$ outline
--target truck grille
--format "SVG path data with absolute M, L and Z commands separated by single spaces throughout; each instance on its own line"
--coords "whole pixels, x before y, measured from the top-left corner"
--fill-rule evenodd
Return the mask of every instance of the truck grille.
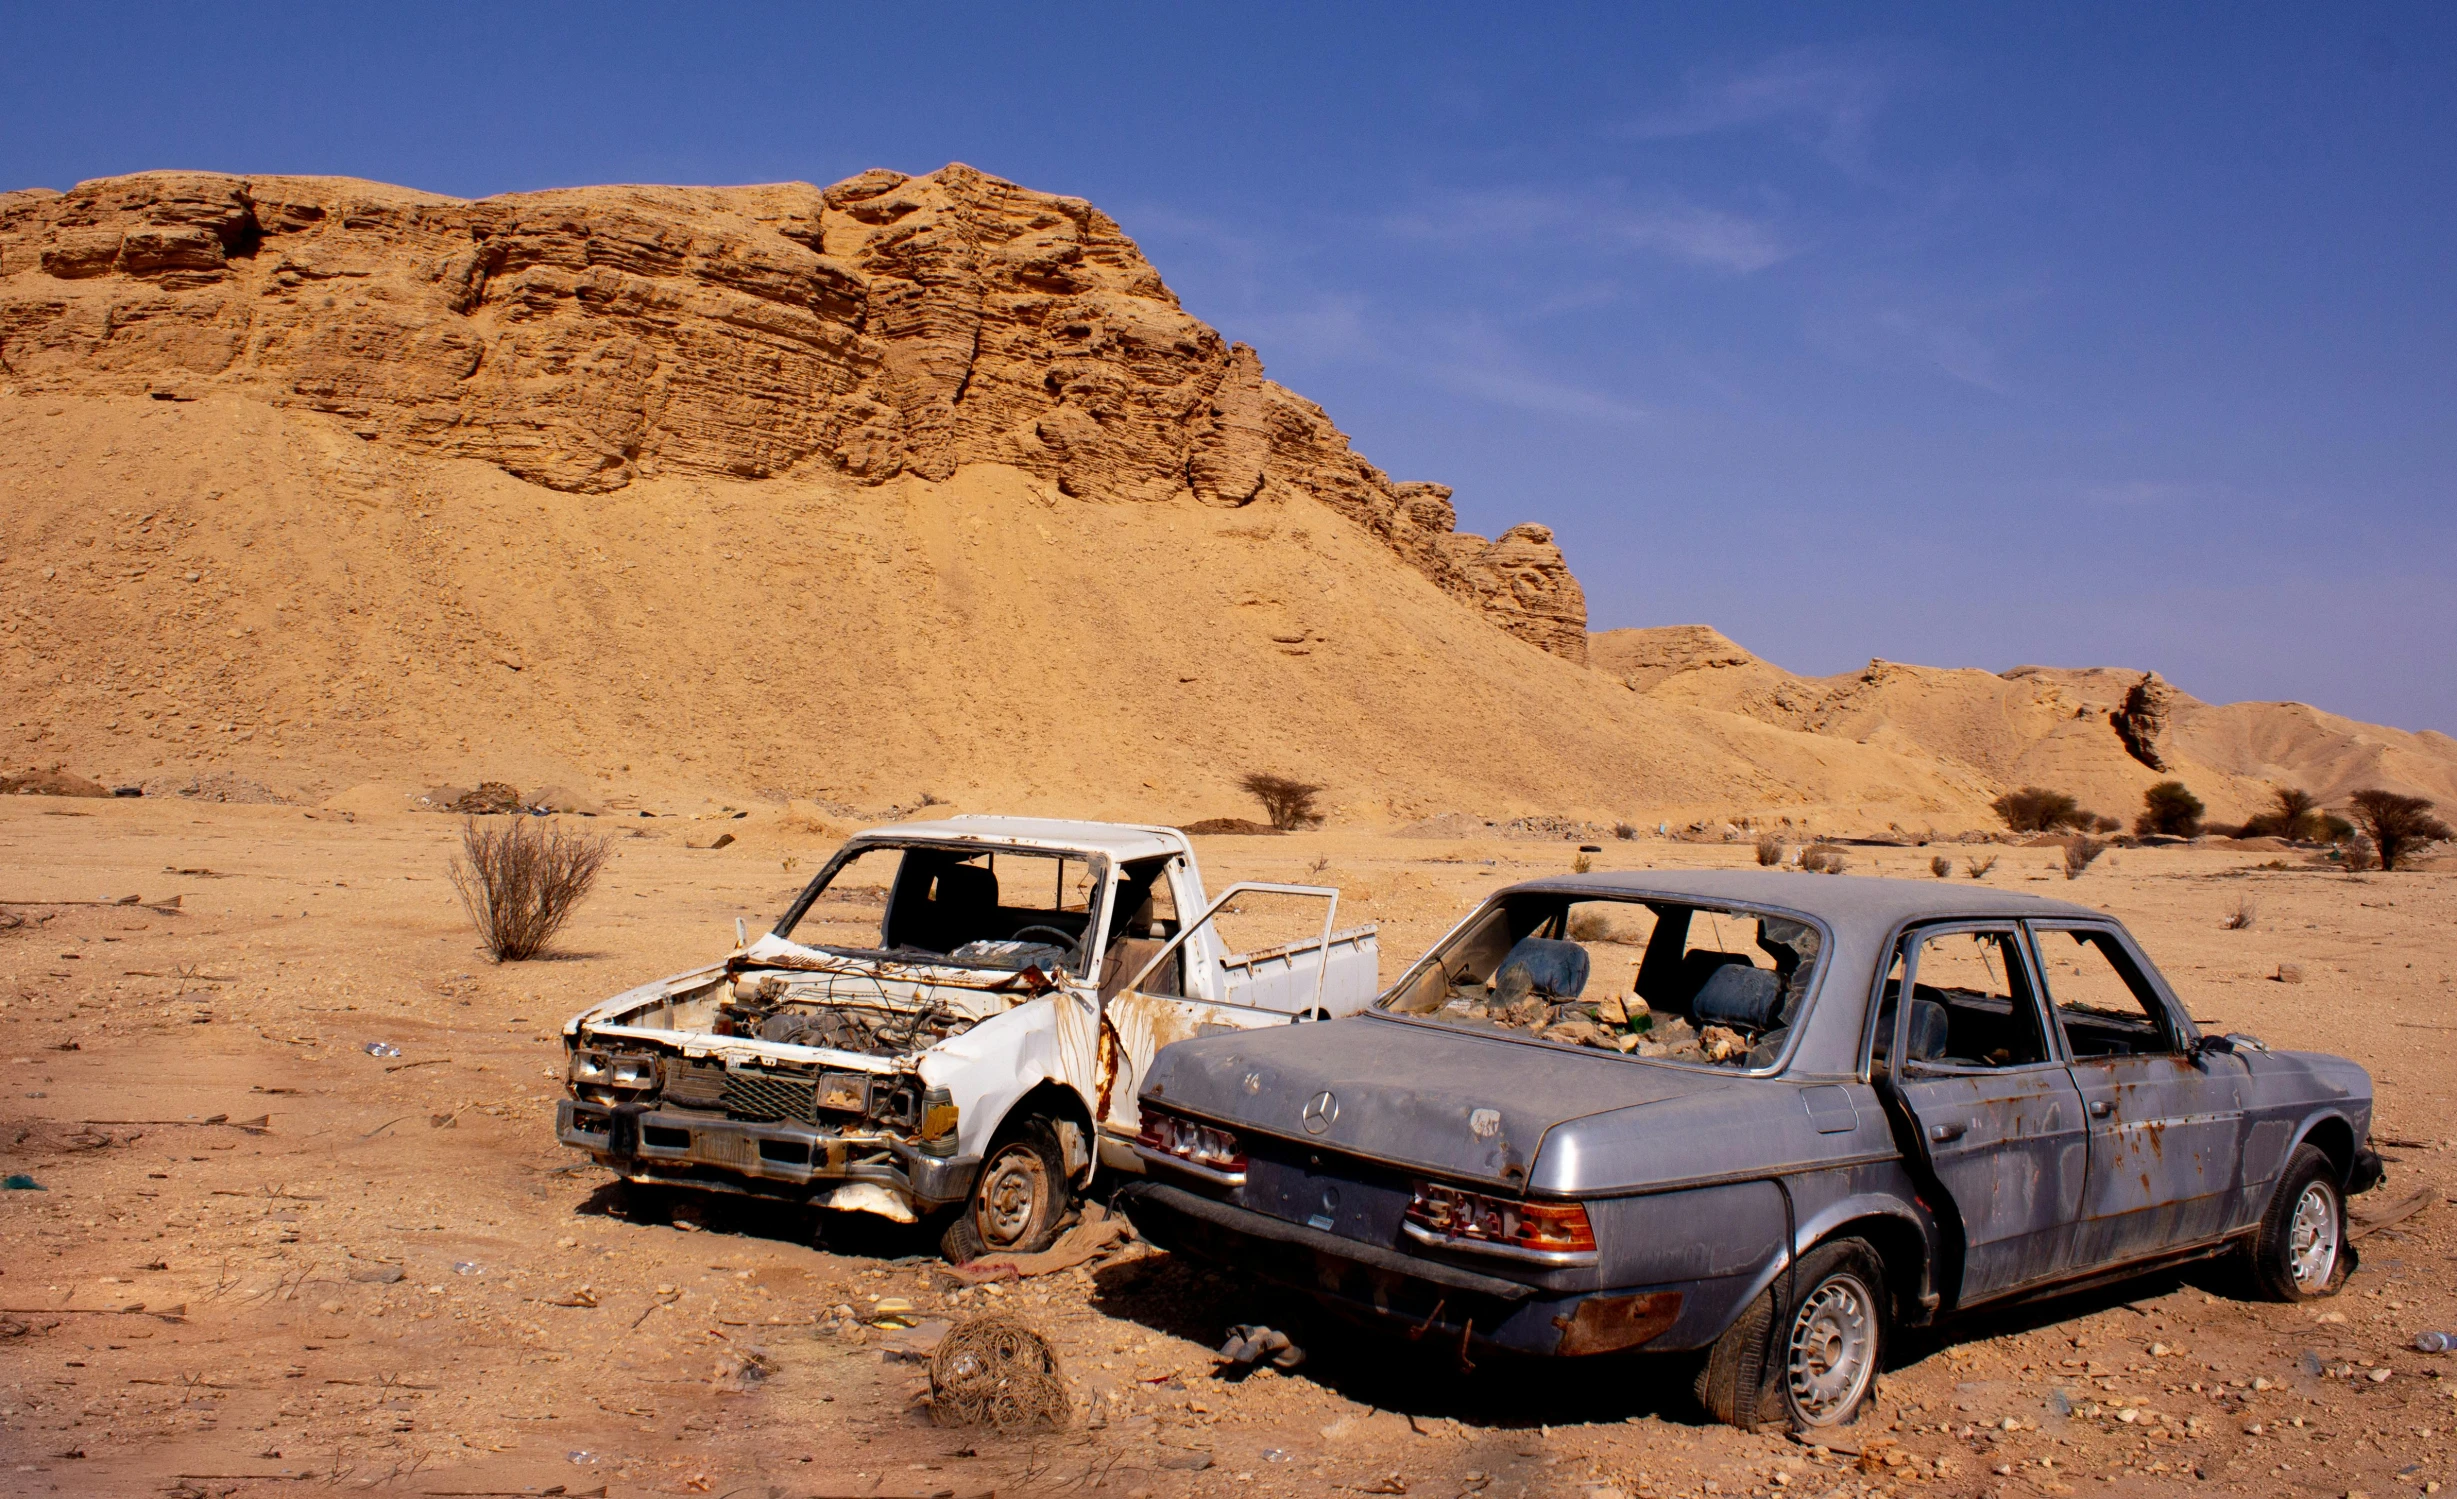
M 664 1095 L 672 1103 L 695 1108 L 716 1108 L 723 1103 L 725 1092 L 725 1072 L 721 1063 L 677 1061 L 668 1065 Z
M 789 1118 L 807 1120 L 815 1118 L 815 1089 L 811 1083 L 777 1078 L 751 1072 L 732 1072 L 725 1075 L 722 1103 L 729 1117 L 754 1121 L 775 1121 Z

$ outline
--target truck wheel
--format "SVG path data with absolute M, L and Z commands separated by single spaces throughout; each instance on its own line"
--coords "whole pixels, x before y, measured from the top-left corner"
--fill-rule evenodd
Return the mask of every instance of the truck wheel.
M 2351 1252 L 2346 1243 L 2344 1205 L 2330 1160 L 2319 1148 L 2304 1143 L 2294 1152 L 2265 1213 L 2250 1248 L 2250 1270 L 2257 1292 L 2267 1300 L 2299 1302 L 2335 1295 L 2351 1270 Z
M 1888 1341 L 1888 1307 L 1882 1262 L 1866 1241 L 1848 1238 L 1826 1242 L 1803 1256 L 1795 1270 L 1759 1296 L 1713 1347 L 1695 1385 L 1699 1401 L 1714 1418 L 1746 1429 L 1776 1419 L 1801 1432 L 1850 1424 L 1863 1412 Z M 1779 1308 L 1787 1278 L 1793 1288 L 1789 1303 Z
M 984 1161 L 970 1197 L 944 1232 L 940 1249 L 949 1262 L 960 1264 L 990 1253 L 1033 1253 L 1049 1247 L 1072 1204 L 1072 1190 L 1065 1173 L 1063 1152 L 1054 1129 L 1046 1118 L 1033 1117 L 1002 1133 Z

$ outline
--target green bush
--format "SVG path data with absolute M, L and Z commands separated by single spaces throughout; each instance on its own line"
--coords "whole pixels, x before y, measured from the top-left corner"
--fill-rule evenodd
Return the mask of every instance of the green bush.
M 2179 781 L 2158 782 L 2144 793 L 2144 811 L 2136 818 L 2134 826 L 2136 834 L 2193 837 L 2200 833 L 2205 805 Z

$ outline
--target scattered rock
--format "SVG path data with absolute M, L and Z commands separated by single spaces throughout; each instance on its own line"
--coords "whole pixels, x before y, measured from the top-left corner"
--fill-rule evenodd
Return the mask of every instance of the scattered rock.
M 1266 823 L 1235 817 L 1221 817 L 1195 821 L 1181 826 L 1179 830 L 1190 836 L 1279 836 L 1284 831 Z
M 31 795 L 82 798 L 110 798 L 114 793 L 103 785 L 66 771 L 60 764 L 46 768 L 32 768 L 17 774 L 0 773 L 0 795 Z

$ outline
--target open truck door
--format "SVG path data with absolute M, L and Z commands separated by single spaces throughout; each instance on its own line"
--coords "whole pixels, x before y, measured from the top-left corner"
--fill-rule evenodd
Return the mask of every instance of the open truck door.
M 1369 1003 L 1379 987 L 1376 929 L 1370 925 L 1340 930 L 1336 925 L 1339 892 L 1332 887 L 1241 881 L 1226 888 L 1119 985 L 1100 994 L 1096 1108 L 1104 1162 L 1132 1172 L 1141 1168 L 1131 1149 L 1140 1127 L 1136 1097 L 1154 1054 L 1173 1042 L 1199 1035 L 1350 1015 Z M 1243 895 L 1276 895 L 1321 900 L 1324 910 L 1318 934 L 1246 952 L 1230 951 L 1214 920 Z M 1188 998 L 1172 991 L 1194 987 L 1180 982 L 1153 983 L 1156 976 L 1183 977 L 1180 950 L 1206 953 L 1217 970 L 1209 990 L 1219 998 Z

